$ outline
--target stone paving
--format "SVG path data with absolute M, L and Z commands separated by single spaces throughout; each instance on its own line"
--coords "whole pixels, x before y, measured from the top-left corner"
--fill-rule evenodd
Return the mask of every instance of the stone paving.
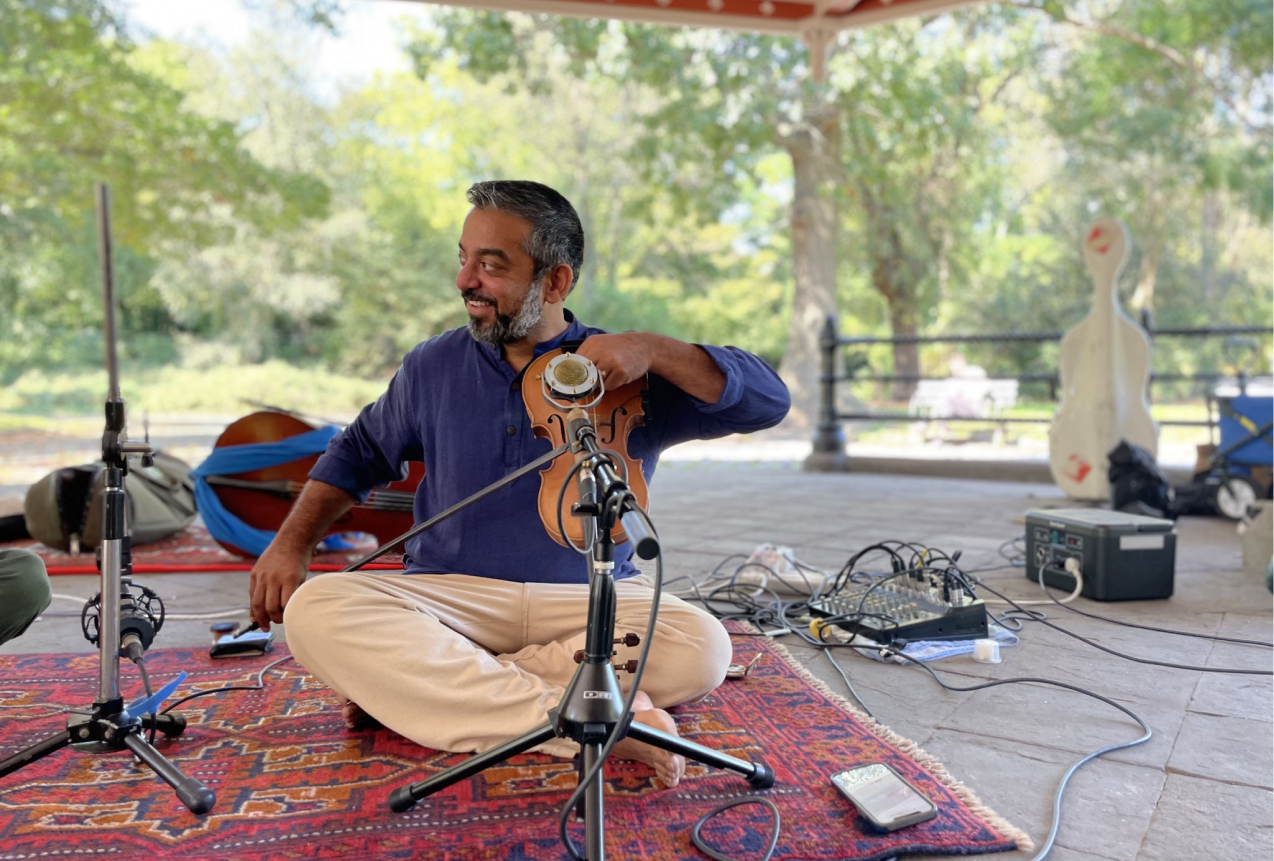
M 1097 760 L 1077 772 L 1065 799 L 1057 846 L 1049 857 L 1058 861 L 1191 861 L 1201 858 L 1269 859 L 1274 852 L 1272 689 L 1270 676 L 1223 675 L 1142 665 L 1114 657 L 1039 624 L 1027 626 L 1018 645 L 1003 649 L 1003 662 L 993 666 L 958 657 L 935 664 L 953 686 L 1014 677 L 1042 677 L 1091 688 L 1139 713 L 1155 731 L 1152 742 Z M 807 474 L 787 460 L 753 462 L 677 461 L 663 465 L 652 489 L 651 513 L 663 541 L 667 578 L 704 577 L 729 554 L 747 554 L 763 541 L 789 545 L 804 562 L 834 572 L 858 548 L 889 538 L 919 541 L 950 552 L 961 548 L 966 569 L 1001 564 L 1000 543 L 1023 534 L 1023 516 L 1029 509 L 1068 507 L 1053 485 L 862 474 Z M 840 651 L 835 654 L 863 701 L 885 725 L 923 746 L 994 809 L 1042 844 L 1052 818 L 1053 793 L 1067 767 L 1086 752 L 1139 735 L 1135 723 L 1105 704 L 1058 688 L 1012 684 L 975 692 L 947 692 L 918 668 L 881 664 Z M 1219 519 L 1191 518 L 1180 520 L 1175 595 L 1169 600 L 1109 604 L 1081 601 L 1075 605 L 1095 613 L 1166 628 L 1271 641 L 1271 596 L 1259 579 L 1243 573 L 1234 523 Z M 1196 666 L 1271 669 L 1271 650 L 1124 628 L 1052 608 L 1049 618 L 1106 646 L 1155 660 Z M 175 615 L 224 610 L 228 618 L 246 619 L 247 573 L 149 575 L 136 578 L 159 592 Z M 79 634 L 78 602 L 60 599 L 26 635 L 0 648 L 0 656 L 23 652 L 92 650 Z M 173 620 L 165 626 L 155 649 L 209 643 L 208 620 Z M 1017 568 L 982 573 L 985 582 L 1016 598 L 1039 598 L 1039 591 Z M 834 690 L 847 694 L 826 653 L 789 642 L 796 656 Z M 53 579 L 55 593 L 85 598 L 97 592 L 96 577 L 60 576 Z M 1031 858 L 1029 852 L 993 856 L 1007 860 Z M 853 763 L 827 763 L 831 771 Z

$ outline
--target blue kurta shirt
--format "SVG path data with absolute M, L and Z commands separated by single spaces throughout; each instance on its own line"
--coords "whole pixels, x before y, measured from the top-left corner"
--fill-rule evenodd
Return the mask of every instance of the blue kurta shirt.
M 405 461 L 424 461 L 426 474 L 414 497 L 414 520 L 419 524 L 551 450 L 549 440 L 534 437 L 521 393 L 521 378 L 504 359 L 499 347 L 478 342 L 462 327 L 424 341 L 407 354 L 385 393 L 334 439 L 311 471 L 310 477 L 345 490 L 362 501 L 373 486 L 403 478 Z M 587 583 L 589 558 L 553 542 L 538 515 L 539 473 L 535 470 L 409 540 L 404 560 L 406 573 L 458 573 L 519 582 Z M 764 429 L 780 422 L 790 407 L 789 393 L 776 374 L 760 358 L 734 347 L 703 346 L 727 378 L 720 401 L 707 405 L 652 374 L 645 425 L 633 429 L 628 440 L 629 455 L 641 459 L 648 484 L 653 476 L 660 451 L 678 443 Z M 567 311 L 568 327 L 562 335 L 534 347 L 537 357 L 565 342 L 578 341 L 603 331 L 583 326 Z M 615 546 L 615 577 L 634 575 L 631 541 Z

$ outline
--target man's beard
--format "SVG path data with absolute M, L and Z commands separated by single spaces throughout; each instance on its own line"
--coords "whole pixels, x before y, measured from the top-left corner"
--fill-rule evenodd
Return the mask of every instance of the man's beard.
M 499 345 L 521 341 L 541 321 L 543 309 L 542 305 L 543 279 L 541 278 L 532 284 L 517 311 L 510 315 L 501 314 L 493 306 L 494 319 L 488 323 L 471 317 L 468 323 L 468 331 L 474 339 L 480 342 Z

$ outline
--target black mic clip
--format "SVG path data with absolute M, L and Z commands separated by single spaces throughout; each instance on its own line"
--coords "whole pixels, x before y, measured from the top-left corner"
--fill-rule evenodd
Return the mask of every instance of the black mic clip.
M 149 648 L 165 619 L 164 603 L 158 594 L 144 585 L 134 583 L 125 577 L 121 582 L 121 592 L 117 599 L 119 603 L 119 632 L 122 646 L 128 640 L 137 642 L 143 651 Z M 91 644 L 98 645 L 101 633 L 102 595 L 99 593 L 85 603 L 81 613 L 82 633 Z

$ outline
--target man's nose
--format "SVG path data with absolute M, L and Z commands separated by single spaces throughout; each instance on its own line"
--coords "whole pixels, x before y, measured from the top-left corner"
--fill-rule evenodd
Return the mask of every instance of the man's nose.
M 476 261 L 471 260 L 462 264 L 456 278 L 456 285 L 461 291 L 478 287 L 479 283 L 477 276 L 477 265 Z

